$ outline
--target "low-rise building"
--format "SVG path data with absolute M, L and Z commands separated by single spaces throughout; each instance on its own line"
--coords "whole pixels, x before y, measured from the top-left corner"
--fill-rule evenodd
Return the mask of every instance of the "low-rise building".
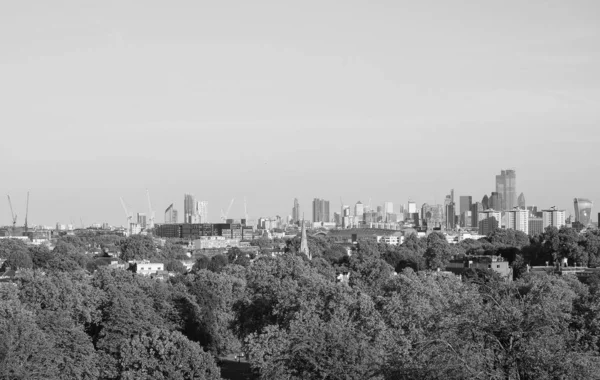
M 507 261 L 500 256 L 465 256 L 461 258 L 450 260 L 445 270 L 457 274 L 462 274 L 469 269 L 492 270 L 500 275 L 504 279 L 507 281 L 512 281 L 512 269 Z
M 164 271 L 164 263 L 152 263 L 146 260 L 145 261 L 135 262 L 130 262 L 131 266 L 130 267 L 134 273 L 146 276 L 154 275 L 160 272 Z

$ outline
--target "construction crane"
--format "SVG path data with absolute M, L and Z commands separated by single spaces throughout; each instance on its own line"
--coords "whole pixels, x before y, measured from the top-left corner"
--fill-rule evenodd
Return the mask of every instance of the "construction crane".
M 132 221 L 133 216 L 128 212 L 126 205 L 122 197 L 120 199 L 123 209 L 125 212 L 127 220 L 127 227 L 128 229 Z
M 12 231 L 14 235 L 16 229 L 17 215 L 14 214 L 13 208 L 11 200 L 10 195 L 7 195 L 10 208 L 12 217 Z
M 233 198 L 230 202 L 230 203 L 226 212 L 223 212 L 222 208 L 221 210 L 221 216 L 222 222 L 226 222 L 226 221 L 235 199 Z
M 28 230 L 28 215 L 29 197 L 29 192 L 28 190 L 27 195 L 26 212 L 24 225 L 25 231 L 26 233 Z
M 244 195 L 244 212 L 245 222 L 248 223 L 248 219 L 247 206 L 246 198 Z
M 83 229 L 85 229 L 84 222 L 83 223 L 82 217 L 80 217 L 81 227 Z
M 148 189 L 146 189 L 148 205 L 149 209 L 149 227 L 147 228 L 151 229 L 154 228 L 155 212 L 153 211 L 151 201 L 150 194 Z

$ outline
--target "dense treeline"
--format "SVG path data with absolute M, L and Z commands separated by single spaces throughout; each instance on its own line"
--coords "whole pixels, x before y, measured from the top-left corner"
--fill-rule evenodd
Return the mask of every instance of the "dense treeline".
M 178 274 L 167 281 L 158 281 L 122 270 L 93 267 L 87 249 L 95 243 L 71 237 L 60 239 L 52 251 L 10 240 L 0 241 L 0 258 L 6 259 L 4 266 L 21 269 L 13 283 L 0 284 L 0 379 L 219 379 L 218 357 L 234 352 L 246 352 L 254 374 L 265 379 L 590 379 L 600 378 L 600 278 L 594 277 L 585 285 L 574 277 L 527 273 L 524 267 L 567 258 L 573 264 L 593 265 L 598 262 L 600 235 L 592 231 L 581 234 L 567 229 L 549 229 L 534 239 L 512 230 L 497 230 L 485 239 L 452 245 L 436 232 L 421 240 L 412 234 L 400 247 L 361 241 L 349 254 L 345 246 L 323 238 L 309 238 L 312 260 L 298 253 L 299 240 L 289 241 L 284 255 L 251 257 L 234 248 L 227 255 L 198 258 L 191 272 Z M 516 281 L 505 282 L 492 272 L 475 271 L 462 278 L 430 270 L 444 267 L 452 256 L 471 255 L 501 255 L 513 264 Z M 181 246 L 171 243 L 158 248 L 148 236 L 106 241 L 118 249 L 123 259 L 149 259 L 173 262 L 187 256 Z M 349 273 L 348 284 L 335 280 L 339 273 Z M 260 240 L 261 249 L 269 250 L 268 241 Z

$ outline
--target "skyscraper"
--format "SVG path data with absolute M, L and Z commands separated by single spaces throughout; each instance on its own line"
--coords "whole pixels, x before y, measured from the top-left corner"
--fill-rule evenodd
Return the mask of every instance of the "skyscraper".
M 517 206 L 516 183 L 516 174 L 515 170 L 511 169 L 501 170 L 501 174 L 496 176 L 496 192 L 500 194 L 501 198 L 501 206 L 500 211 L 512 210 L 513 208 Z
M 329 206 L 329 201 L 323 200 L 325 199 L 314 198 L 313 203 L 313 222 L 324 222 L 328 223 L 330 221 Z
M 575 198 L 574 201 L 575 217 L 575 221 L 580 223 L 584 226 L 587 226 L 591 224 L 591 219 L 593 203 L 591 200 L 582 198 Z
M 300 219 L 300 212 L 299 203 L 297 198 L 294 198 L 294 203 L 292 211 L 292 220 L 294 223 L 299 221 Z
M 482 206 L 484 210 L 486 210 L 490 208 L 489 203 L 489 197 L 487 195 L 483 195 L 485 196 L 482 199 Z
M 187 194 L 184 194 L 184 223 L 189 224 L 189 223 L 193 223 L 193 218 L 196 212 L 196 200 L 194 195 L 185 193 Z
M 194 219 L 199 223 L 208 223 L 208 202 L 206 201 L 198 201 L 196 205 L 196 210 Z
M 355 204 L 355 208 L 354 211 L 355 215 L 358 219 L 359 222 L 364 220 L 364 205 L 362 204 L 363 203 L 359 201 Z
M 478 218 L 479 235 L 487 235 L 500 226 L 501 215 L 501 211 L 494 210 L 488 209 L 490 210 L 485 210 L 479 213 Z
M 482 203 L 478 202 L 475 202 L 471 207 L 471 227 L 478 227 L 479 217 L 479 213 L 483 211 L 484 209 Z
M 165 210 L 164 219 L 165 224 L 176 224 L 177 222 L 177 212 L 178 211 L 173 208 L 173 204 L 172 204 Z
M 526 209 L 526 202 L 525 197 L 523 193 L 521 193 L 518 198 L 517 203 L 518 201 L 518 207 L 522 209 Z
M 460 209 L 460 214 L 462 215 L 463 213 L 471 210 L 472 200 L 472 196 L 461 196 L 459 197 Z
M 411 214 L 417 213 L 417 207 L 416 202 L 409 200 L 408 203 L 408 213 Z
M 492 192 L 491 196 L 489 199 L 489 209 L 492 209 L 498 211 L 502 211 L 502 194 L 497 192 Z

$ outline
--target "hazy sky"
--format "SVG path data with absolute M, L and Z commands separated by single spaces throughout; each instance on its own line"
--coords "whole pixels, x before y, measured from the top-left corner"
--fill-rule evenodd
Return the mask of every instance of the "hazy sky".
M 23 0 L 6 2 L 0 8 L 0 155 L 1 193 L 10 193 L 22 223 L 27 189 L 31 191 L 29 223 L 52 225 L 58 221 L 126 223 L 119 199 L 122 195 L 132 212 L 147 212 L 145 189 L 150 189 L 158 221 L 162 222 L 164 209 L 173 201 L 182 214 L 184 191 L 209 202 L 209 216 L 216 221 L 231 198 L 237 198 L 230 216 L 238 218 L 243 214 L 243 196 L 247 196 L 249 217 L 291 214 L 293 196 L 298 198 L 306 218 L 310 218 L 312 197 L 330 199 L 332 212 L 339 209 L 340 195 L 346 204 L 391 201 L 441 202 L 450 189 L 478 200 L 495 189 L 495 176 L 503 168 L 516 168 L 518 192 L 524 191 L 528 204 L 572 210 L 572 197 L 587 197 L 597 201 L 594 215 L 600 208 L 600 1 L 448 1 L 245 1 L 148 1 Z M 7 200 L 0 199 L 0 224 L 11 223 Z

